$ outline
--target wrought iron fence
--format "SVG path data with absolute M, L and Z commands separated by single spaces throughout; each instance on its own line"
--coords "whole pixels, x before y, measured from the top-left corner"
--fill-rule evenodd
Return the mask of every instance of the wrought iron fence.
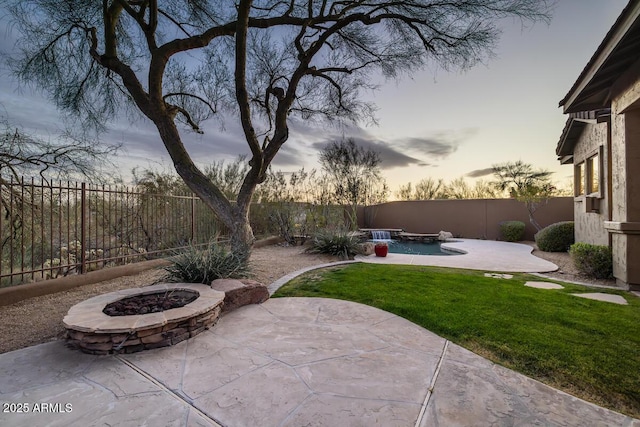
M 193 195 L 150 194 L 135 187 L 95 185 L 74 182 L 19 179 L 0 180 L 0 197 L 2 205 L 0 219 L 0 286 L 5 286 L 86 272 L 116 265 L 164 256 L 191 243 L 203 245 L 215 237 L 227 235 L 227 231 L 200 199 Z

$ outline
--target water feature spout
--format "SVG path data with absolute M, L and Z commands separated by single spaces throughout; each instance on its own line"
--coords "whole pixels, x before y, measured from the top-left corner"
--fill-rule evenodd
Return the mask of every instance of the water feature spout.
M 383 230 L 372 230 L 371 232 L 372 236 L 372 240 L 382 240 L 386 241 L 391 240 L 391 235 L 389 231 Z

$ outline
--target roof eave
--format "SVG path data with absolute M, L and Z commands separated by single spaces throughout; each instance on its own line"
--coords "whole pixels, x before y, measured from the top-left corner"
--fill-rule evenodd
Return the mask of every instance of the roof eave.
M 640 15 L 640 1 L 632 1 L 625 8 L 604 39 L 566 96 L 560 101 L 559 106 L 563 108 L 564 114 L 573 112 L 608 107 L 607 105 L 599 105 L 580 106 L 574 105 L 587 86 L 591 83 L 595 76 L 618 45 L 623 38 L 634 24 Z

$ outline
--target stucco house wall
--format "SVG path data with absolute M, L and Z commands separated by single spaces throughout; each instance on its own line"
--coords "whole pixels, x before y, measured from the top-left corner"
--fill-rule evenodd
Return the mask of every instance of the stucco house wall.
M 600 171 L 599 193 L 588 196 L 595 198 L 595 202 L 598 206 L 598 211 L 591 211 L 587 205 L 587 194 L 576 194 L 574 201 L 575 241 L 599 245 L 609 245 L 609 234 L 604 226 L 604 221 L 608 219 L 609 202 L 607 197 L 609 178 L 606 169 Z M 599 156 L 600 165 L 606 165 L 610 154 L 607 149 L 608 127 L 608 122 L 586 124 L 574 148 L 574 165 L 586 164 L 587 159 L 595 155 Z M 581 176 L 582 181 L 586 181 L 586 176 Z M 586 182 L 583 182 L 582 187 L 586 189 Z
M 596 194 L 578 191 L 574 200 L 575 208 L 576 240 L 589 243 L 606 243 L 602 233 L 603 227 L 608 235 L 607 243 L 611 248 L 613 256 L 613 274 L 618 284 L 629 289 L 640 289 L 640 0 L 630 0 L 565 97 L 560 101 L 560 105 L 569 116 L 556 150 L 559 159 L 562 164 L 573 164 L 576 183 L 582 181 L 580 164 L 597 150 L 602 151 L 600 191 Z
M 614 275 L 620 283 L 627 284 L 632 288 L 640 289 L 640 71 L 633 82 L 618 82 L 617 86 L 621 88 L 612 101 L 612 167 L 615 172 L 612 178 L 613 189 L 612 200 L 612 216 L 610 222 L 605 222 L 605 226 L 611 234 L 614 265 Z M 635 70 L 640 70 L 639 62 Z

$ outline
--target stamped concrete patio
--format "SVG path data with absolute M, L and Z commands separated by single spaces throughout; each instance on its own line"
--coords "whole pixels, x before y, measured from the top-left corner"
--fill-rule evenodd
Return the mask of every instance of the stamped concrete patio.
M 119 356 L 91 356 L 67 349 L 62 342 L 53 342 L 0 355 L 0 399 L 5 410 L 0 414 L 0 425 L 5 426 L 141 426 L 488 426 L 492 425 L 607 426 L 640 426 L 639 421 L 583 401 L 492 363 L 400 317 L 378 309 L 350 302 L 317 298 L 281 298 L 241 308 L 224 316 L 214 328 L 176 346 Z M 21 407 L 27 413 L 15 413 Z
M 70 350 L 60 340 L 0 355 L 0 401 L 4 402 L 0 418 L 1 426 L 140 426 L 411 426 L 623 426 L 640 427 L 640 421 L 588 403 L 482 358 L 396 315 L 352 302 L 318 298 L 276 298 L 259 305 L 246 306 L 223 316 L 215 327 L 177 345 L 128 355 L 94 356 Z M 446 244 L 469 253 L 461 256 L 435 257 L 392 254 L 386 258 L 367 257 L 364 261 L 440 265 L 499 271 L 551 271 L 556 266 L 531 255 L 531 247 L 497 242 L 462 240 Z M 268 286 L 271 293 L 293 277 L 316 266 L 284 277 Z

